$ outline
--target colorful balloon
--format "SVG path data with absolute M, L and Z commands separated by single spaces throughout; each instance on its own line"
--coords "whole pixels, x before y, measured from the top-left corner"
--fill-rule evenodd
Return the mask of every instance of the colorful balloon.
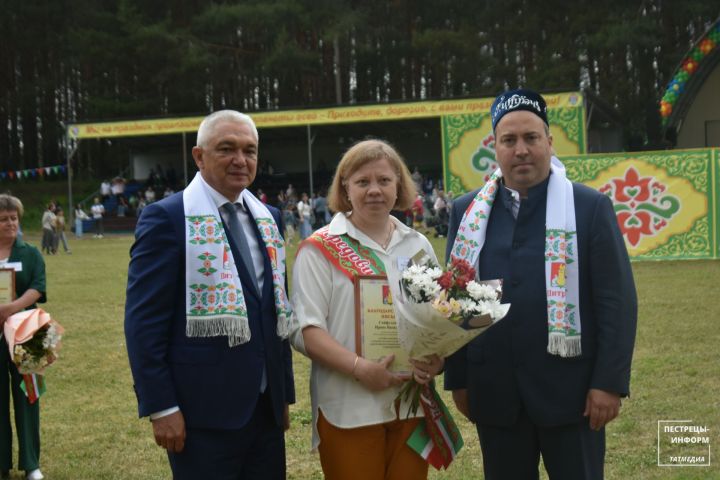
M 716 42 L 715 42 L 709 38 L 705 38 L 699 45 L 699 49 L 706 55 L 710 53 L 715 47 L 716 46 Z
M 664 117 L 669 117 L 672 111 L 672 105 L 667 102 L 663 101 L 661 101 L 660 112 L 661 116 Z
M 682 64 L 682 69 L 689 73 L 689 74 L 693 74 L 697 69 L 698 65 L 696 61 L 690 58 L 689 58 Z

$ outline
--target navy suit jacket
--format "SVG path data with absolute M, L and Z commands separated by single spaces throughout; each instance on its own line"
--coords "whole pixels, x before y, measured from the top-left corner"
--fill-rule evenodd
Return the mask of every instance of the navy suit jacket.
M 240 429 L 251 419 L 258 400 L 263 366 L 267 373 L 268 386 L 276 422 L 282 426 L 284 405 L 295 401 L 291 354 L 288 340 L 283 341 L 276 335 L 276 317 L 270 261 L 265 247 L 260 249 L 265 262 L 263 291 L 261 297 L 250 283 L 251 279 L 232 238 L 228 235 L 242 285 L 248 313 L 251 336 L 249 343 L 230 348 L 227 337 L 191 338 L 186 336 L 185 301 L 185 229 L 182 191 L 144 208 L 137 225 L 135 242 L 131 249 L 125 315 L 125 331 L 130 364 L 141 417 L 178 405 L 189 428 Z M 283 225 L 278 209 L 268 207 L 282 233 Z M 259 245 L 264 244 L 256 228 Z
M 547 353 L 548 336 L 544 257 L 544 248 L 547 181 L 529 190 L 528 199 L 523 199 L 516 221 L 503 199 L 508 193 L 502 188 L 492 207 L 484 246 L 477 264 L 480 279 L 503 278 L 503 302 L 512 304 L 507 316 L 446 360 L 445 389 L 452 390 L 467 388 L 470 416 L 477 423 L 491 425 L 512 425 L 523 407 L 534 423 L 543 426 L 570 424 L 581 421 L 588 389 L 594 388 L 615 392 L 624 396 L 629 393 L 630 368 L 636 330 L 637 302 L 633 277 L 625 245 L 609 198 L 581 184 L 573 184 L 575 202 L 579 261 L 579 275 L 582 354 L 577 357 L 565 358 Z M 450 253 L 462 217 L 478 190 L 457 199 L 453 204 L 446 255 Z

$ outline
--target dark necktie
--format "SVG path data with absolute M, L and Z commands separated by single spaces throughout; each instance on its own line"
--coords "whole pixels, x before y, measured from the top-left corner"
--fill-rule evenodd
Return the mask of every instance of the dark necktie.
M 228 215 L 228 226 L 232 236 L 235 240 L 242 259 L 252 279 L 256 292 L 260 294 L 258 282 L 253 260 L 250 251 L 246 236 L 241 226 L 236 209 L 240 207 L 238 204 L 228 203 L 221 205 Z M 262 394 L 267 388 L 267 372 L 265 367 L 263 366 L 260 388 Z
M 232 236 L 236 243 L 242 259 L 249 273 L 256 291 L 259 293 L 256 270 L 255 272 L 253 259 L 250 251 L 247 239 L 239 221 L 238 214 L 236 210 L 239 206 L 239 205 L 231 203 L 226 203 L 221 207 L 228 213 L 228 226 Z

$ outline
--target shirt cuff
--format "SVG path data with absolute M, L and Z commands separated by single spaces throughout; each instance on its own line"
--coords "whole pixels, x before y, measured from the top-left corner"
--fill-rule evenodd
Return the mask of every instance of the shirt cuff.
M 167 416 L 176 412 L 180 411 L 179 406 L 175 406 L 158 412 L 153 413 L 149 416 L 151 421 L 154 420 Z

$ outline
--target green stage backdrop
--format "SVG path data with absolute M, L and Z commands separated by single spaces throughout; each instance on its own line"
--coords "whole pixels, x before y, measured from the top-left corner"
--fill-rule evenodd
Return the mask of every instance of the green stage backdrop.
M 630 256 L 636 260 L 707 259 L 720 258 L 718 239 L 720 228 L 718 189 L 720 185 L 720 149 L 696 149 L 651 152 L 619 153 L 588 155 L 559 155 L 568 170 L 568 177 L 598 190 L 611 198 Z M 469 186 L 458 177 L 451 185 L 455 194 L 463 193 L 482 184 L 484 179 Z M 493 146 L 489 143 L 480 147 L 484 164 L 495 165 Z
M 698 150 L 673 150 L 656 152 L 620 153 L 567 157 L 563 158 L 570 178 L 592 187 L 608 195 L 613 201 L 619 224 L 624 235 L 629 254 L 636 259 L 707 259 L 719 257 L 717 241 L 718 236 L 717 149 Z

